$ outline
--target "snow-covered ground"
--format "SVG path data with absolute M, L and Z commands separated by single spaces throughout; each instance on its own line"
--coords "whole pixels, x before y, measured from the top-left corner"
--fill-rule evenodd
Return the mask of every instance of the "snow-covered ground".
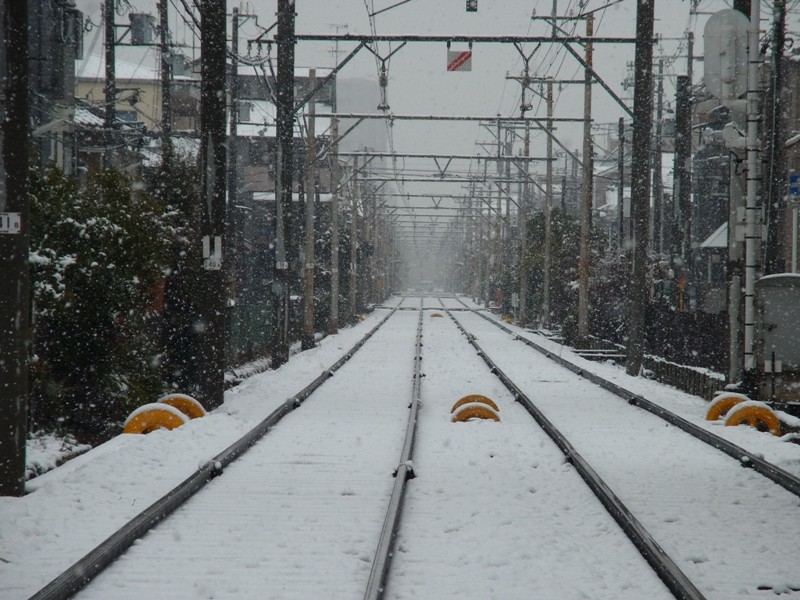
M 130 551 L 80 595 L 84 598 L 302 598 L 356 598 L 363 593 L 401 443 L 411 386 L 410 373 L 417 312 L 398 312 L 355 358 L 248 453 L 167 521 L 134 545 Z M 483 365 L 448 318 L 431 318 L 426 310 L 424 325 L 422 400 L 415 465 L 388 592 L 390 598 L 664 598 L 670 595 L 556 450 Z M 535 358 L 536 354 L 478 317 L 461 312 L 456 315 L 509 374 L 525 383 L 527 393 L 554 415 L 563 414 L 562 430 L 585 441 L 579 449 L 647 520 L 688 574 L 705 577 L 708 598 L 756 596 L 759 584 L 787 592 L 800 585 L 795 567 L 800 531 L 800 501 L 758 475 L 682 436 L 661 437 L 666 424 L 591 385 L 588 389 L 566 370 Z M 244 433 L 329 366 L 387 313 L 379 308 L 362 323 L 322 340 L 319 347 L 293 357 L 286 366 L 254 376 L 227 392 L 224 406 L 171 432 L 121 436 L 28 483 L 29 494 L 23 498 L 0 498 L 0 599 L 25 599 Z M 629 377 L 617 366 L 586 362 L 586 366 L 790 470 L 800 474 L 800 446 L 745 428 L 727 428 L 704 421 L 706 402 L 648 380 Z M 499 402 L 502 422 L 449 423 L 449 406 L 466 393 L 484 393 Z M 766 573 L 756 558 L 769 550 L 759 539 L 766 539 L 786 557 Z M 637 444 L 659 448 L 660 458 L 647 460 Z M 748 505 L 747 489 L 759 490 L 758 505 Z M 707 488 L 716 492 L 723 502 L 709 506 Z M 707 522 L 695 532 L 691 524 L 702 515 Z M 612 412 L 618 404 L 630 425 Z M 683 462 L 692 466 L 688 471 L 670 470 Z M 403 306 L 418 306 L 419 299 L 408 299 Z M 738 575 L 729 582 L 724 568 Z M 742 530 L 735 521 L 752 521 Z M 441 307 L 433 298 L 425 306 Z
M 708 598 L 729 598 L 752 595 L 762 586 L 780 592 L 800 587 L 800 573 L 797 569 L 796 550 L 800 536 L 800 502 L 797 497 L 749 469 L 743 469 L 738 462 L 641 409 L 627 405 L 626 401 L 597 387 L 581 385 L 581 379 L 565 369 L 555 369 L 544 356 L 523 346 L 516 352 L 508 352 L 509 336 L 474 313 L 457 316 L 504 372 L 520 386 L 598 472 L 674 560 Z M 770 441 L 762 446 L 767 457 L 796 468 L 799 447 L 750 430 L 754 437 Z M 693 411 L 687 400 L 682 410 L 694 422 L 702 422 L 707 404 L 695 398 Z M 715 432 L 727 433 L 735 428 L 715 427 Z M 668 398 L 659 399 L 661 405 L 671 404 Z

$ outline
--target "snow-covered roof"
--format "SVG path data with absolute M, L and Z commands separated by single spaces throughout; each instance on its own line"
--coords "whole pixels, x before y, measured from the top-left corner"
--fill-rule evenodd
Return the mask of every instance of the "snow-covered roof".
M 102 127 L 104 124 L 104 120 L 90 111 L 84 108 L 76 107 L 74 115 L 74 124 L 86 127 Z
M 118 58 L 115 61 L 115 76 L 118 82 L 138 80 L 143 81 L 160 81 L 161 77 L 160 71 L 155 60 L 144 60 L 137 63 Z M 87 54 L 75 63 L 75 74 L 78 79 L 101 80 L 105 79 L 105 60 L 102 55 Z M 198 77 L 191 75 L 177 75 L 173 74 L 172 79 L 176 81 L 199 81 Z

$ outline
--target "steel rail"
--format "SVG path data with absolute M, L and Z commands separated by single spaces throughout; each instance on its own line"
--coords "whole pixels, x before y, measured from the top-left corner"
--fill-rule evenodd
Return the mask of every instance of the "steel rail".
M 498 367 L 478 344 L 474 335 L 470 334 L 442 303 L 445 311 L 465 336 L 493 373 L 514 396 L 558 447 L 606 509 L 633 543 L 637 549 L 676 598 L 688 600 L 706 600 L 704 596 L 605 482 L 569 441 L 507 375 Z
M 399 304 L 339 359 L 298 393 L 287 400 L 241 438 L 203 465 L 197 471 L 144 510 L 32 596 L 29 600 L 65 600 L 72 597 L 125 552 L 132 544 L 165 519 L 213 479 L 222 474 L 225 467 L 241 456 L 263 437 L 285 416 L 296 409 L 354 355 L 400 307 Z
M 385 589 L 404 502 L 407 481 L 415 477 L 412 461 L 420 399 L 421 377 L 421 364 L 423 312 L 422 305 L 424 298 L 421 296 L 415 348 L 413 388 L 405 439 L 398 467 L 394 473 L 395 481 L 372 566 L 364 597 L 365 600 L 376 600 L 381 597 Z
M 735 459 L 743 466 L 751 468 L 800 498 L 800 478 L 757 455 L 685 419 L 638 394 L 588 371 L 564 358 L 548 350 L 535 342 L 516 333 L 509 328 L 484 314 L 468 307 L 466 308 L 485 319 L 510 335 L 564 367 L 627 401 L 630 405 L 639 407 L 663 419 L 687 433 Z M 467 307 L 460 299 L 455 298 Z

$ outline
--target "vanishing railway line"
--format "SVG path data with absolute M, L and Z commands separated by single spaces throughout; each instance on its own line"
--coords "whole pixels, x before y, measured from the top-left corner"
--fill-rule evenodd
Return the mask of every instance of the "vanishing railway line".
M 138 598 L 145 588 L 152 597 L 203 597 L 207 588 L 225 589 L 225 597 L 309 598 L 504 597 L 546 597 L 559 587 L 558 597 L 637 598 L 728 598 L 739 592 L 793 592 L 796 553 L 788 552 L 800 537 L 800 518 L 778 529 L 770 521 L 770 514 L 800 514 L 797 497 L 789 491 L 798 480 L 766 462 L 763 471 L 780 473 L 781 488 L 713 447 L 637 407 L 648 401 L 630 394 L 623 400 L 525 344 L 508 337 L 514 332 L 450 299 L 407 299 L 394 309 L 336 363 L 242 438 L 33 597 L 66 599 L 80 590 L 80 598 Z M 450 406 L 469 392 L 491 395 L 500 408 L 501 422 L 450 423 Z M 433 582 L 445 572 L 457 574 L 458 589 L 439 589 Z M 236 575 L 255 570 L 263 575 L 259 589 L 246 589 L 255 578 Z M 759 573 L 757 589 L 749 589 L 752 572 Z M 745 561 L 750 573 L 736 572 Z

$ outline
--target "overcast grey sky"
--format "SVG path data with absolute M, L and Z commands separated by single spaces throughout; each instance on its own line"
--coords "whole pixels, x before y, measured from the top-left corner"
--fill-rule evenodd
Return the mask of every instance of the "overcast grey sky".
M 417 44 L 403 47 L 389 62 L 388 104 L 394 114 L 491 115 L 519 115 L 520 83 L 506 80 L 507 74 L 519 75 L 524 62 L 511 44 L 475 44 L 471 72 L 447 73 L 445 44 Z M 550 15 L 554 0 L 479 0 L 479 12 L 466 13 L 464 0 L 414 0 L 370 19 L 367 12 L 393 5 L 399 0 L 297 0 L 297 33 L 337 33 L 368 34 L 372 29 L 381 34 L 550 35 L 547 23 L 530 19 L 532 14 Z M 702 29 L 708 14 L 690 15 L 691 0 L 656 0 L 656 31 L 663 39 L 654 52 L 666 59 L 665 97 L 669 106 L 674 100 L 674 75 L 687 73 L 685 31 L 695 32 L 695 54 L 702 55 Z M 483 153 L 477 142 L 489 142 L 492 137 L 475 123 L 413 123 L 397 121 L 392 130 L 395 150 L 399 152 Z M 631 75 L 628 65 L 633 59 L 633 44 L 595 44 L 594 65 L 600 76 L 632 106 L 632 87 L 625 89 L 622 82 Z M 543 44 L 530 61 L 533 74 L 569 80 L 582 77 L 581 66 L 558 44 Z M 636 0 L 624 0 L 596 13 L 595 35 L 634 37 Z M 242 13 L 258 15 L 242 25 L 241 40 L 252 39 L 274 22 L 277 0 L 264 0 L 239 4 Z M 593 113 L 596 137 L 602 136 L 606 124 L 616 132 L 616 120 L 625 114 L 600 86 L 594 86 Z M 335 64 L 333 43 L 298 43 L 296 58 L 297 65 L 323 67 Z M 187 53 L 197 53 L 198 42 L 183 8 L 183 0 L 169 0 L 172 8 L 170 18 L 175 40 L 188 44 Z M 583 86 L 571 85 L 557 91 L 555 117 L 581 117 L 583 109 Z M 365 50 L 342 70 L 340 77 L 377 79 L 376 59 Z M 582 126 L 559 124 L 557 134 L 568 147 L 581 148 Z M 78 0 L 78 6 L 90 15 L 94 23 L 100 23 L 100 0 Z M 704 14 L 730 6 L 726 0 L 700 0 L 697 8 Z M 581 11 L 578 0 L 557 0 L 559 16 Z M 102 39 L 97 28 L 87 34 L 86 51 L 100 52 Z M 155 13 L 155 0 L 128 0 L 133 11 Z M 545 136 L 534 132 L 530 153 L 541 156 L 545 154 Z M 797 30 L 797 0 L 790 1 L 789 31 Z M 608 0 L 587 0 L 583 11 L 592 10 L 608 4 Z M 762 29 L 768 28 L 770 4 L 762 1 Z M 533 97 L 534 116 L 545 116 L 545 103 Z M 565 22 L 563 27 L 583 33 L 583 22 Z M 383 42 L 376 50 L 385 56 L 395 47 Z M 695 83 L 702 79 L 702 62 L 695 62 Z M 354 48 L 353 44 L 339 44 L 340 57 Z M 140 60 L 155 62 L 155 51 Z M 128 50 L 120 48 L 117 55 L 122 59 Z M 240 44 L 242 54 L 247 52 L 247 44 Z M 533 52 L 533 46 L 527 46 L 525 52 Z M 123 14 L 117 22 L 128 21 Z M 126 0 L 117 0 L 124 9 Z M 228 2 L 229 11 L 236 3 Z
M 520 84 L 505 79 L 507 73 L 520 74 L 523 64 L 518 52 L 509 44 L 475 44 L 472 72 L 446 73 L 446 48 L 444 44 L 410 44 L 398 52 L 389 63 L 388 101 L 392 112 L 399 114 L 514 115 L 519 113 Z M 414 0 L 377 16 L 371 24 L 367 11 L 392 5 L 398 0 L 297 0 L 297 33 L 369 33 L 373 25 L 378 33 L 410 34 L 549 35 L 548 24 L 530 19 L 534 10 L 540 15 L 550 15 L 553 0 L 480 0 L 477 13 L 466 13 L 464 0 Z M 394 126 L 395 150 L 408 152 L 421 151 L 477 153 L 474 141 L 486 138 L 476 124 L 453 124 L 420 124 L 398 123 Z M 698 53 L 702 47 L 702 26 L 706 16 L 689 16 L 690 0 L 656 0 L 656 31 L 666 39 L 655 51 L 668 57 L 687 53 L 678 39 L 690 28 L 696 32 Z M 633 45 L 595 44 L 595 65 L 600 75 L 624 98 L 632 93 L 621 86 L 633 57 Z M 568 79 L 581 76 L 580 66 L 559 44 L 546 45 L 540 47 L 531 60 L 532 71 L 537 75 Z M 594 33 L 599 36 L 634 36 L 636 0 L 625 0 L 597 13 Z M 333 66 L 333 43 L 300 43 L 296 50 L 298 66 Z M 583 90 L 581 86 L 566 86 L 557 93 L 556 117 L 582 117 Z M 623 113 L 602 89 L 594 87 L 595 122 L 614 123 Z M 343 70 L 341 77 L 377 78 L 376 58 L 364 50 Z M 241 12 L 258 15 L 258 25 L 265 27 L 274 22 L 277 0 L 265 0 L 239 4 Z M 176 39 L 192 46 L 198 44 L 185 20 L 174 9 L 179 6 L 185 17 L 181 0 L 170 0 L 173 9 L 169 20 Z M 560 126 L 559 135 L 568 146 L 580 147 L 580 129 L 576 126 Z M 90 15 L 95 24 L 100 22 L 100 0 L 78 0 L 78 6 Z M 129 0 L 132 10 L 155 14 L 155 0 Z M 558 0 L 558 14 L 577 13 L 580 9 L 576 0 Z M 703 0 L 698 7 L 705 12 L 727 7 L 723 0 Z M 686 72 L 686 58 L 678 57 L 667 67 L 670 74 Z M 252 20 L 242 26 L 242 39 L 255 37 L 260 31 Z M 87 33 L 86 49 L 100 53 L 100 43 L 92 47 L 91 40 L 98 30 Z M 532 153 L 543 152 L 544 137 L 534 136 Z M 607 4 L 606 0 L 588 0 L 585 11 Z M 534 98 L 535 115 L 544 116 L 544 105 Z M 391 48 L 386 42 L 377 49 L 385 55 Z M 353 45 L 340 44 L 340 53 L 348 52 Z M 702 64 L 696 64 L 696 81 L 702 74 Z M 668 98 L 672 98 L 672 81 L 667 80 Z M 125 49 L 119 49 L 119 57 L 125 57 Z M 127 22 L 127 17 L 119 16 L 118 22 Z M 124 9 L 124 0 L 117 1 Z

